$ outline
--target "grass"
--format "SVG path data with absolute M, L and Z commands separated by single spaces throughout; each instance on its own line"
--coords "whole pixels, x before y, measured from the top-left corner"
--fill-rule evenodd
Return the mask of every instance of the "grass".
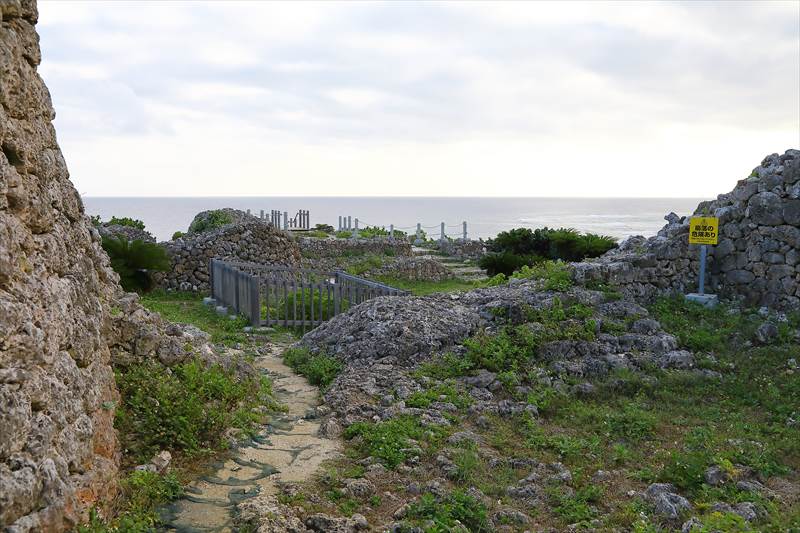
M 77 528 L 78 533 L 143 533 L 156 530 L 159 520 L 156 510 L 159 506 L 177 498 L 183 493 L 182 486 L 174 474 L 163 475 L 145 471 L 133 471 L 121 483 L 122 501 L 124 503 L 113 519 L 105 520 L 94 510 L 91 511 L 89 522 Z
M 152 311 L 157 312 L 165 319 L 172 322 L 192 324 L 211 335 L 212 342 L 230 345 L 244 342 L 247 338 L 242 329 L 250 323 L 243 317 L 238 316 L 233 319 L 217 314 L 213 307 L 207 306 L 202 303 L 202 297 L 195 293 L 185 292 L 169 292 L 161 290 L 141 295 L 141 305 Z
M 223 434 L 229 428 L 237 428 L 245 432 L 251 431 L 264 417 L 255 409 L 264 406 L 275 407 L 269 380 L 263 376 L 240 378 L 218 366 L 206 367 L 199 360 L 173 366 L 168 373 L 159 362 L 147 361 L 125 368 L 119 368 L 114 372 L 122 400 L 116 414 L 115 427 L 120 431 L 120 439 L 126 455 L 135 461 L 146 461 L 161 449 L 169 449 L 190 456 L 224 448 Z
M 324 389 L 331 383 L 343 368 L 343 364 L 336 359 L 325 354 L 312 354 L 305 348 L 298 347 L 287 349 L 283 355 L 284 362 L 297 372 L 306 377 L 311 384 L 319 386 Z
M 652 368 L 643 374 L 620 370 L 595 383 L 597 394 L 581 398 L 538 382 L 538 346 L 551 339 L 591 339 L 594 334 L 592 309 L 581 305 L 565 306 L 557 302 L 550 308 L 528 311 L 527 316 L 537 327 L 507 326 L 490 335 L 480 334 L 468 341 L 465 355 L 443 354 L 418 367 L 415 376 L 435 380 L 427 390 L 434 390 L 456 377 L 475 373 L 481 367 L 497 373 L 506 386 L 505 394 L 537 406 L 539 417 L 526 413 L 507 418 L 488 416 L 489 426 L 478 430 L 495 455 L 534 458 L 543 462 L 561 461 L 574 473 L 576 493 L 549 491 L 549 509 L 541 519 L 558 527 L 599 519 L 603 527 L 639 531 L 667 531 L 645 502 L 628 498 L 624 492 L 632 488 L 641 492 L 650 482 L 672 482 L 695 506 L 707 531 L 787 531 L 800 527 L 800 504 L 782 504 L 739 489 L 732 482 L 721 489 L 705 483 L 705 470 L 713 464 L 735 472 L 737 464 L 751 468 L 764 477 L 787 476 L 797 485 L 800 466 L 800 426 L 786 423 L 800 414 L 800 378 L 786 364 L 790 358 L 800 359 L 800 347 L 790 334 L 800 326 L 800 316 L 795 314 L 779 325 L 780 336 L 772 346 L 753 347 L 749 343 L 757 326 L 765 321 L 753 311 L 720 307 L 712 311 L 678 299 L 665 298 L 651 305 L 651 315 L 678 339 L 680 347 L 694 351 L 700 367 L 723 373 L 723 379 L 708 378 L 698 373 Z M 476 485 L 487 495 L 508 502 L 502 489 L 515 474 L 487 468 L 481 456 L 467 449 L 450 454 L 458 469 L 452 480 L 459 486 Z M 716 502 L 756 501 L 768 515 L 756 525 L 747 526 L 730 514 L 709 512 L 709 506 Z M 586 478 L 599 469 L 620 472 L 622 476 L 601 495 L 592 493 Z M 425 392 L 413 396 L 415 404 L 424 405 L 432 394 Z M 626 324 L 606 328 L 615 335 L 625 332 Z M 520 384 L 529 388 L 523 398 L 514 390 Z
M 481 280 L 469 281 L 461 279 L 453 279 L 438 281 L 413 281 L 387 276 L 377 276 L 375 280 L 399 289 L 410 291 L 413 295 L 420 296 L 437 293 L 445 293 L 466 291 L 487 286 L 487 280 Z
M 425 446 L 430 450 L 437 449 L 445 434 L 443 428 L 422 426 L 418 419 L 411 416 L 401 416 L 389 420 L 375 423 L 367 422 L 358 422 L 349 426 L 344 433 L 345 438 L 349 440 L 357 438 L 356 448 L 365 456 L 370 456 L 380 459 L 388 468 L 395 468 L 414 455 L 419 455 L 425 452 L 423 448 L 415 446 L 415 442 Z

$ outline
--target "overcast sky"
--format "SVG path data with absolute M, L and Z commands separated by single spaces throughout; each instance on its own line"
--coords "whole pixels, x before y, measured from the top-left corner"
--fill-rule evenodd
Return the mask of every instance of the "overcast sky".
M 567 3 L 253 2 L 78 2 L 41 0 L 39 26 L 43 56 L 40 72 L 52 93 L 59 141 L 79 192 L 95 196 L 350 195 L 543 196 L 711 196 L 728 191 L 768 154 L 800 147 L 800 2 Z

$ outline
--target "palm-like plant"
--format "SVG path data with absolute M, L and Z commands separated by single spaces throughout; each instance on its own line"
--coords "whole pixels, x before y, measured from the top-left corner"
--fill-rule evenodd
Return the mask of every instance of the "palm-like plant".
M 152 287 L 152 281 L 149 274 L 150 271 L 166 271 L 170 266 L 170 260 L 165 249 L 158 244 L 145 242 L 141 240 L 128 241 L 123 236 L 103 237 L 102 246 L 110 258 L 112 267 L 120 277 L 120 283 L 126 291 L 145 291 Z

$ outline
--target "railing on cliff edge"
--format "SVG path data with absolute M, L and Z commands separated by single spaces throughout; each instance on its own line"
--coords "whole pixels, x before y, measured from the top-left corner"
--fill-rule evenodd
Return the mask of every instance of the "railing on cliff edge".
M 328 272 L 285 266 L 268 265 L 211 259 L 209 264 L 211 295 L 216 303 L 246 317 L 252 326 L 267 326 L 278 325 L 286 327 L 314 328 L 333 317 L 360 303 L 379 296 L 406 296 L 409 292 L 340 271 Z

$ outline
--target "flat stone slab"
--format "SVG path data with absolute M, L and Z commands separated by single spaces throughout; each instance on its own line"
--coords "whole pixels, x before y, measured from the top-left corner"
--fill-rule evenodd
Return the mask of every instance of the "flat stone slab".
M 705 294 L 691 293 L 686 295 L 686 300 L 694 302 L 699 303 L 704 306 L 711 308 L 715 307 L 719 304 L 719 300 L 717 295 L 711 294 Z

